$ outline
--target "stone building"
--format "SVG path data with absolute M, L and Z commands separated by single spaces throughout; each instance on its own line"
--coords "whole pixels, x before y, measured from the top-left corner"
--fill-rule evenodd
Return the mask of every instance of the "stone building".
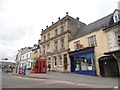
M 101 74 L 105 76 L 113 74 L 116 76 L 118 76 L 118 72 L 120 76 L 120 10 L 118 10 L 116 9 L 113 14 L 113 17 L 112 17 L 110 22 L 108 26 L 103 30 L 107 35 L 109 50 L 110 51 L 103 53 L 106 55 L 108 56 L 106 57 L 113 57 L 113 60 L 104 60 L 104 62 L 108 63 L 107 66 L 108 67 L 101 68 Z M 107 70 L 104 72 L 102 72 L 102 70 Z M 112 71 L 113 70 L 115 71 Z
M 43 58 L 47 58 L 47 63 L 50 63 L 51 65 L 51 70 L 55 71 L 59 71 L 61 72 L 66 71 L 70 71 L 70 62 L 68 53 L 69 49 L 69 40 L 74 37 L 73 36 L 78 28 L 80 28 L 86 25 L 78 20 L 80 19 L 78 18 L 75 19 L 68 15 L 68 13 L 66 13 L 66 16 L 61 19 L 60 18 L 60 17 L 58 18 L 59 20 L 55 23 L 52 22 L 52 25 L 48 27 L 48 25 L 45 30 L 42 30 L 41 37 L 41 55 L 42 53 L 41 57 Z
M 114 59 L 113 57 L 109 57 L 104 54 L 106 52 L 110 51 L 110 50 L 111 44 L 112 46 L 115 40 L 116 40 L 115 37 L 111 36 L 111 38 L 108 38 L 108 36 L 103 30 L 107 27 L 109 27 L 110 23 L 112 23 L 114 18 L 116 18 L 114 16 L 117 11 L 118 14 L 118 10 L 115 11 L 115 12 L 96 21 L 87 25 L 86 26 L 81 28 L 77 30 L 74 36 L 75 37 L 71 39 L 69 43 L 70 53 L 69 51 L 71 66 L 71 71 L 74 72 L 81 74 L 91 75 L 106 76 L 115 76 L 114 72 L 115 73 L 117 73 L 117 66 L 112 66 L 112 63 L 107 63 L 106 60 L 110 60 L 109 61 Z M 111 48 L 111 50 L 115 49 L 116 48 L 118 51 L 118 47 L 114 47 L 114 48 Z M 117 28 L 115 29 L 118 31 L 120 31 Z M 109 41 L 109 39 L 113 40 L 114 41 Z M 112 29 L 116 27 L 113 26 Z M 102 73 L 106 73 L 107 74 L 102 74 Z M 102 71 L 101 69 L 102 67 Z M 112 32 L 111 33 L 112 35 Z M 105 67 L 107 68 L 104 68 Z M 112 69 L 113 68 L 115 69 Z

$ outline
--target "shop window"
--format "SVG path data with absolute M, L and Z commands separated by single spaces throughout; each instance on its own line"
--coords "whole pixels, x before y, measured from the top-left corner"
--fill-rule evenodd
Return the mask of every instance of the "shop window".
M 60 55 L 58 55 L 59 62 L 59 66 L 63 65 L 62 64 L 62 56 Z
M 75 70 L 95 70 L 95 66 L 94 59 L 92 58 L 87 58 L 83 57 L 79 58 L 80 57 L 73 59 L 75 60 L 75 64 L 76 66 Z
M 57 65 L 56 55 L 54 58 L 54 67 L 58 66 Z

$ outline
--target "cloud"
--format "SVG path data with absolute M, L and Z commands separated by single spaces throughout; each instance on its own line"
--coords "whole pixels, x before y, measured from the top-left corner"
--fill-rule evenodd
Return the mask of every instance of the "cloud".
M 111 13 L 116 9 L 117 3 L 120 0 L 0 0 L 0 49 L 1 57 L 4 57 L 15 58 L 16 53 L 17 55 L 17 50 L 24 47 L 29 46 L 31 46 L 38 42 L 37 41 L 39 38 L 40 40 L 41 29 L 45 29 L 48 24 L 49 27 L 52 23 L 50 22 L 56 22 L 58 19 L 58 17 L 64 17 L 66 12 L 69 12 L 69 15 L 75 18 L 78 17 L 81 19 L 79 20 L 87 24 L 88 24 L 107 15 Z

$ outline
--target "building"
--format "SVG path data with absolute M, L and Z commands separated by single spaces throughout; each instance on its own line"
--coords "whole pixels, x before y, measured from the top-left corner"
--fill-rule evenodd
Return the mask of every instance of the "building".
M 34 45 L 32 49 L 32 70 L 33 70 L 36 62 L 36 58 L 40 58 L 41 56 L 40 43 L 39 45 L 40 41 L 39 39 L 38 44 L 34 44 Z
M 27 47 L 23 48 L 21 55 L 21 60 L 20 65 L 21 63 L 20 67 L 26 66 L 27 71 L 28 70 L 31 70 L 32 64 L 32 57 L 31 59 L 32 51 L 32 47 Z
M 69 49 L 69 40 L 74 37 L 73 36 L 78 28 L 80 28 L 86 25 L 78 20 L 80 19 L 78 18 L 75 19 L 68 15 L 68 12 L 66 12 L 66 16 L 61 19 L 59 18 L 61 17 L 59 17 L 57 22 L 55 23 L 52 22 L 52 24 L 49 28 L 48 25 L 45 30 L 42 30 L 41 37 L 41 55 L 42 53 L 41 57 L 43 58 L 47 58 L 47 65 L 49 62 L 51 66 L 51 70 L 55 71 L 59 71 L 61 72 L 65 71 L 69 72 L 70 70 L 70 62 L 68 53 Z
M 113 19 L 115 14 L 115 12 L 111 14 L 96 21 L 87 25 L 86 26 L 79 29 L 78 29 L 74 35 L 74 39 L 73 37 L 69 42 L 69 46 L 70 50 L 69 55 L 70 53 L 71 68 L 71 72 L 79 73 L 80 74 L 93 75 L 104 76 L 100 73 L 103 72 L 105 71 L 101 71 L 101 66 L 102 68 L 108 63 L 104 62 L 105 63 L 101 62 L 104 60 L 102 58 L 107 56 L 104 53 L 109 51 L 108 41 L 108 37 L 106 33 L 103 30 L 107 27 L 108 27 L 110 23 L 112 23 L 111 19 Z M 114 74 L 108 74 L 112 72 L 114 73 L 114 70 L 112 69 L 110 68 L 110 64 L 109 66 L 108 64 L 110 72 L 105 75 L 108 76 L 114 76 Z M 113 59 L 112 57 L 110 58 L 106 58 L 109 59 Z
M 101 68 L 101 71 L 103 70 L 107 70 L 105 72 L 101 72 L 101 74 L 104 76 L 105 76 L 109 75 L 114 74 L 114 76 L 118 76 L 118 72 L 120 76 L 120 10 L 118 10 L 116 9 L 113 14 L 113 17 L 112 17 L 110 22 L 108 26 L 103 30 L 107 35 L 109 50 L 109 51 L 104 53 L 107 57 L 111 57 L 114 59 L 109 59 L 109 62 L 107 58 L 107 60 L 104 60 L 104 62 L 108 63 L 107 66 L 108 67 Z M 115 71 L 112 71 L 113 70 Z

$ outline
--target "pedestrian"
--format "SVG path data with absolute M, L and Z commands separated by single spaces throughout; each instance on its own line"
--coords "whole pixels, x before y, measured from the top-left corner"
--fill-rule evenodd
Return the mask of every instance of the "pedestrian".
M 50 62 L 48 65 L 48 71 L 50 71 L 51 67 Z

